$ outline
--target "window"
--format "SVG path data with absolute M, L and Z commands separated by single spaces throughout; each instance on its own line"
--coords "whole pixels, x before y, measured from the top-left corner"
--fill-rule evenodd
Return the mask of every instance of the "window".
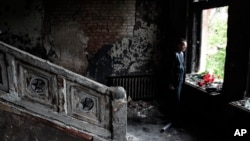
M 215 75 L 222 79 L 223 79 L 224 75 L 224 69 L 226 49 L 227 37 L 227 22 L 228 16 L 227 12 L 228 6 L 222 6 L 224 7 L 220 7 L 207 9 L 202 10 L 201 32 L 201 52 L 200 59 L 199 72 L 207 72 L 207 71 L 211 72 Z
M 188 34 L 189 39 L 188 58 L 188 64 L 187 68 L 190 73 L 199 73 L 211 70 L 216 74 L 223 78 L 224 74 L 225 54 L 227 39 L 227 25 L 228 13 L 227 8 L 228 10 L 228 5 L 226 0 L 217 1 L 213 0 L 194 0 L 190 7 L 190 20 Z
M 223 81 L 224 75 L 224 68 L 226 52 L 227 38 L 227 29 L 228 9 L 228 5 L 226 0 L 222 0 L 218 1 L 214 0 L 193 0 L 190 5 L 190 14 L 188 34 L 188 41 L 189 39 L 187 54 L 187 72 L 191 74 L 200 74 L 208 72 L 212 73 L 215 77 Z

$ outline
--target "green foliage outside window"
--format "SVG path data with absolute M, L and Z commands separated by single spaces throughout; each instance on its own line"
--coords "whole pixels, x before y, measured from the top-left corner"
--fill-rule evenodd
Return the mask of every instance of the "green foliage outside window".
M 209 54 L 207 54 L 206 62 L 206 69 L 212 70 L 215 75 L 215 76 L 219 76 L 222 80 L 224 77 L 224 68 L 226 51 L 227 35 L 227 7 L 223 7 L 221 8 L 216 8 L 216 10 L 214 14 L 212 15 L 211 16 L 212 19 L 208 20 L 210 21 L 209 26 L 208 45 L 208 49 L 213 50 L 215 50 L 215 53 Z

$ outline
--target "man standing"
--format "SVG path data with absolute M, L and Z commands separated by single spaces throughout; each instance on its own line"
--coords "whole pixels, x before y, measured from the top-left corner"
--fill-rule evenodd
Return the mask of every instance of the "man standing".
M 182 87 L 185 80 L 185 73 L 186 69 L 185 64 L 184 53 L 187 47 L 187 43 L 186 39 L 182 38 L 179 38 L 176 43 L 175 50 L 171 59 L 170 71 L 169 75 L 169 83 L 168 87 L 170 91 L 170 96 L 168 101 L 172 101 L 171 102 L 173 105 L 170 107 L 167 108 L 172 108 L 171 111 L 171 117 L 173 122 L 180 122 L 181 118 L 180 116 L 181 112 L 181 97 Z
M 180 102 L 182 86 L 184 82 L 185 76 L 185 71 L 186 67 L 185 66 L 184 53 L 187 47 L 187 41 L 185 39 L 181 38 L 177 40 L 176 49 L 173 55 L 171 62 L 170 74 L 170 78 L 169 89 L 175 93 L 177 97 L 177 102 Z

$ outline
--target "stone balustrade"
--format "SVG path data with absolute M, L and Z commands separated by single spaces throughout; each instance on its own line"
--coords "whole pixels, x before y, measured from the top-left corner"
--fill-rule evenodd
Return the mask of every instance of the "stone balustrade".
M 64 68 L 20 50 L 10 45 L 0 42 L 0 103 L 16 109 L 12 111 L 21 111 L 31 115 L 36 116 L 45 120 L 52 122 L 58 126 L 63 126 L 83 133 L 92 136 L 93 140 L 114 140 L 121 141 L 126 140 L 127 120 L 127 108 L 126 93 L 123 87 L 109 87 L 94 81 L 88 78 L 70 71 Z M 9 109 L 5 107 L 3 110 Z

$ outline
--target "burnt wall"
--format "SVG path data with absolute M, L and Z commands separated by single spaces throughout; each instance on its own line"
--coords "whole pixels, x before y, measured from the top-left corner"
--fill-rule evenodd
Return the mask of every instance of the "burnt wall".
M 0 26 L 1 33 L 0 40 L 57 64 L 75 72 L 100 82 L 105 83 L 108 76 L 113 75 L 134 75 L 153 74 L 157 65 L 158 61 L 160 57 L 159 52 L 159 43 L 162 38 L 161 22 L 165 20 L 161 16 L 162 10 L 162 6 L 161 0 L 107 0 L 76 0 L 72 1 L 68 0 L 58 0 L 54 1 L 42 0 L 31 1 L 27 0 L 22 0 L 18 2 L 11 1 L 2 2 L 0 15 L 2 20 Z
M 162 37 L 162 32 L 160 29 L 160 24 L 164 20 L 160 18 L 161 13 L 162 15 L 161 1 L 143 0 L 137 0 L 135 4 L 135 13 L 134 17 L 135 22 L 133 28 L 133 36 L 129 37 L 123 37 L 116 41 L 112 44 L 107 44 L 102 47 L 97 53 L 90 58 L 90 65 L 88 71 L 88 75 L 101 82 L 106 83 L 107 79 L 106 80 L 107 76 L 116 76 L 137 75 L 154 74 L 159 63 L 160 57 L 160 41 Z
M 44 35 L 46 41 L 47 48 L 56 53 L 52 56 L 53 57 L 49 56 L 53 62 L 78 73 L 86 76 L 89 64 L 89 60 L 104 46 L 112 44 L 124 37 L 132 37 L 133 35 L 134 16 L 135 10 L 135 0 L 122 1 L 120 0 L 108 0 L 110 1 L 94 0 L 90 1 L 86 0 L 78 0 L 74 1 L 66 0 L 58 1 L 46 1 L 45 4 Z
M 249 7 L 247 6 L 246 1 L 237 2 L 232 0 L 229 4 L 229 8 L 228 12 L 229 16 L 228 21 L 228 39 L 226 51 L 225 73 L 224 78 L 223 94 L 225 99 L 225 102 L 242 99 L 245 91 L 247 86 L 247 74 L 249 62 L 249 49 L 250 47 L 248 42 L 250 35 L 250 26 L 249 28 L 250 23 L 249 21 L 250 17 L 248 13 L 248 11 Z
M 21 0 L 17 1 L 13 0 L 9 0 L 7 1 L 1 1 L 0 4 L 0 40 L 19 48 L 27 51 L 40 57 L 45 58 L 46 58 L 46 51 L 42 44 L 41 32 L 42 30 L 42 24 L 44 13 L 44 8 L 41 0 L 33 0 L 35 1 L 27 0 Z

